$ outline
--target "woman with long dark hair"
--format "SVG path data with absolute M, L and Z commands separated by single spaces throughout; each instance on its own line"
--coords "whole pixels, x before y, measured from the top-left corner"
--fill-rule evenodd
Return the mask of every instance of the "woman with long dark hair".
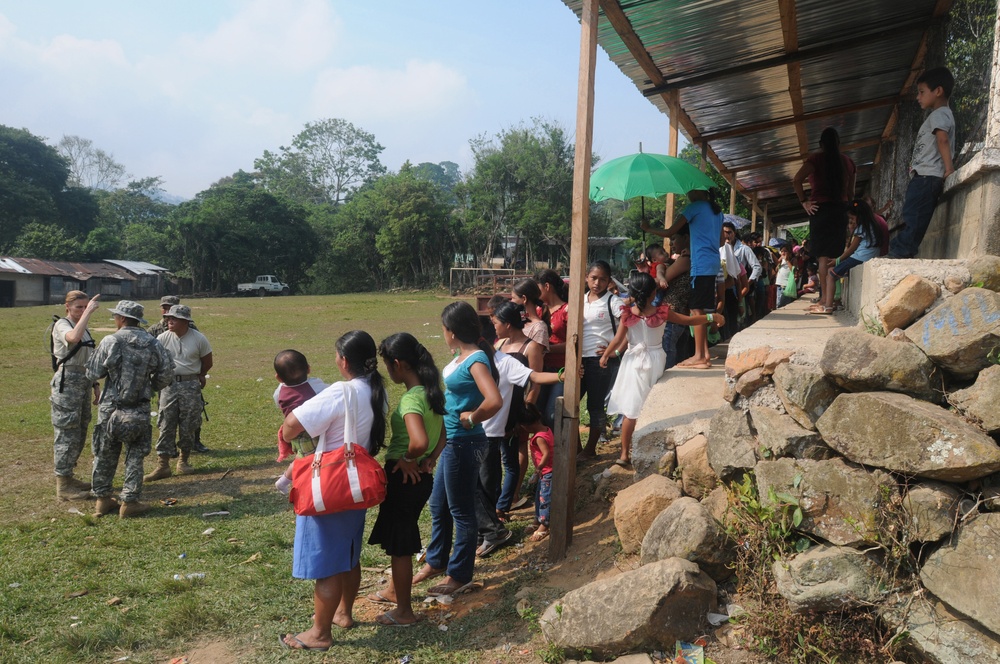
M 353 626 L 352 608 L 361 583 L 360 557 L 366 510 L 361 509 L 317 516 L 297 516 L 293 554 L 293 577 L 315 580 L 313 626 L 300 634 L 282 634 L 279 641 L 284 648 L 326 651 L 332 644 L 332 624 L 348 629 Z M 348 408 L 347 395 L 353 392 L 355 430 L 358 444 L 363 444 L 374 456 L 382 446 L 385 439 L 387 399 L 383 379 L 379 373 L 375 342 L 367 332 L 354 330 L 340 337 L 336 343 L 336 364 L 346 381 L 332 385 L 288 414 L 283 422 L 282 437 L 290 441 L 304 431 L 313 437 L 325 436 L 325 450 L 336 449 L 344 444 L 344 419 Z
M 565 367 L 565 352 L 567 335 L 568 309 L 566 300 L 568 287 L 558 273 L 549 268 L 536 273 L 535 280 L 539 286 L 542 301 L 546 308 L 550 330 L 548 350 L 543 359 L 543 369 L 547 372 L 555 372 Z M 564 394 L 563 384 L 559 383 L 544 388 L 539 399 L 544 423 L 550 427 L 554 426 L 556 399 Z
M 809 313 L 828 315 L 834 313 L 834 297 L 837 281 L 847 275 L 850 270 L 879 255 L 880 247 L 881 233 L 871 208 L 865 200 L 856 199 L 848 206 L 848 226 L 849 238 L 834 267 L 829 269 L 827 282 L 822 286 L 822 308 L 812 309 Z
M 478 528 L 475 506 L 477 485 L 481 463 L 487 451 L 488 442 L 482 423 L 500 411 L 502 401 L 498 387 L 499 374 L 495 365 L 493 347 L 483 339 L 480 321 L 476 310 L 466 302 L 453 302 L 445 307 L 442 313 L 443 337 L 455 358 L 442 370 L 445 386 L 445 426 L 447 442 L 439 458 L 430 501 L 432 528 L 424 566 L 413 578 L 413 584 L 445 574 L 443 581 L 427 591 L 428 596 L 452 595 L 469 587 L 472 581 L 476 553 Z
M 800 202 L 809 218 L 809 238 L 811 254 L 818 258 L 818 269 L 821 287 L 826 288 L 828 271 L 833 265 L 845 246 L 847 225 L 847 204 L 852 199 L 855 187 L 856 169 L 854 162 L 840 151 L 840 136 L 832 126 L 822 132 L 820 140 L 821 151 L 810 155 L 794 177 L 793 186 Z M 810 194 L 806 196 L 803 185 L 807 178 L 810 185 Z M 823 304 L 813 308 L 823 309 Z
M 430 353 L 412 334 L 398 333 L 384 339 L 378 348 L 389 378 L 407 389 L 390 419 L 390 441 L 386 452 L 385 469 L 388 480 L 386 500 L 380 505 L 379 513 L 369 538 L 369 544 L 379 544 L 391 558 L 392 576 L 387 589 L 368 594 L 367 600 L 382 604 L 395 604 L 396 608 L 375 617 L 376 622 L 383 625 L 407 625 L 418 621 L 411 604 L 412 558 L 422 549 L 418 519 L 431 493 L 433 485 L 433 468 L 444 445 L 443 416 L 445 412 L 445 401 L 438 370 Z

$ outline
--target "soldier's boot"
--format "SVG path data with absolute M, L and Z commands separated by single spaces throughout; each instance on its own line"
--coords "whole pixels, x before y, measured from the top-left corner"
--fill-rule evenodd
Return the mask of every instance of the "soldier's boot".
M 191 474 L 194 470 L 193 467 L 189 465 L 190 451 L 188 450 L 180 450 L 180 456 L 177 462 L 175 472 L 179 475 Z
M 96 502 L 94 515 L 99 517 L 111 513 L 120 509 L 120 505 L 117 500 L 110 496 L 103 497 L 99 497 Z
M 71 478 L 67 476 L 56 476 L 56 497 L 62 501 L 90 499 L 89 488 L 87 484 L 88 490 L 83 490 L 75 487 L 70 483 Z
M 150 482 L 170 477 L 173 473 L 170 467 L 170 457 L 167 455 L 158 455 L 158 466 L 154 471 L 144 476 L 144 482 Z
M 119 518 L 129 518 L 139 516 L 146 513 L 152 509 L 150 505 L 138 501 L 122 503 L 119 509 Z
M 68 478 L 70 487 L 83 491 L 88 491 L 92 488 L 91 484 L 80 480 L 70 475 Z

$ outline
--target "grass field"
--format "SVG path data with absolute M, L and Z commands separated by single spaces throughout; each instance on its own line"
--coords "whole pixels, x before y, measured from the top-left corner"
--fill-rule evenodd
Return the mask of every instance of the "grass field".
M 195 474 L 147 484 L 142 498 L 158 507 L 142 519 L 92 518 L 93 502 L 62 503 L 55 501 L 48 397 L 49 363 L 44 332 L 52 313 L 63 313 L 60 306 L 0 310 L 0 475 L 3 489 L 0 516 L 0 662 L 162 662 L 204 647 L 226 654 L 227 661 L 267 662 L 300 660 L 363 663 L 399 662 L 408 653 L 415 662 L 536 662 L 542 645 L 531 625 L 514 612 L 515 592 L 537 574 L 533 565 L 509 560 L 478 563 L 476 572 L 495 576 L 478 607 L 450 616 L 439 612 L 418 626 L 404 630 L 376 627 L 370 620 L 375 607 L 358 600 L 359 627 L 334 634 L 340 643 L 325 656 L 283 651 L 277 646 L 277 634 L 307 628 L 312 612 L 312 582 L 291 579 L 294 514 L 271 484 L 282 467 L 275 464 L 275 433 L 281 418 L 270 397 L 276 385 L 271 362 L 277 350 L 292 347 L 306 353 L 315 375 L 330 382 L 340 379 L 334 363 L 336 338 L 350 329 L 365 329 L 378 341 L 396 331 L 410 331 L 444 364 L 448 354 L 441 338 L 440 311 L 450 299 L 442 294 L 421 292 L 340 296 L 189 300 L 197 324 L 213 344 L 215 364 L 205 392 L 210 419 L 201 436 L 213 453 L 193 456 Z M 380 549 L 365 546 L 363 587 L 370 591 L 389 562 Z M 91 330 L 98 340 L 114 330 L 104 307 L 91 320 Z M 87 478 L 92 458 L 87 444 L 77 474 Z M 174 581 L 173 575 L 203 572 L 204 579 Z M 390 387 L 391 405 L 396 405 L 402 389 Z M 229 511 L 228 517 L 204 517 L 204 512 Z M 178 500 L 172 508 L 159 504 L 166 497 Z M 145 464 L 148 472 L 157 458 L 152 453 Z M 158 312 L 156 303 L 146 302 L 147 312 Z M 369 526 L 377 510 L 369 511 Z

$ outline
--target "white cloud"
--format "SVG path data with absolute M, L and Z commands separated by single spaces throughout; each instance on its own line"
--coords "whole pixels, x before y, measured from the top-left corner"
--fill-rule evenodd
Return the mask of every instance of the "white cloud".
M 206 69 L 218 67 L 291 72 L 301 72 L 317 66 L 324 62 L 337 42 L 340 20 L 331 12 L 327 3 L 317 0 L 290 3 L 279 0 L 257 0 L 241 8 L 238 14 L 223 23 L 213 32 L 205 38 L 186 37 L 182 42 L 180 56 L 191 60 Z
M 401 70 L 363 66 L 325 70 L 318 75 L 309 106 L 314 117 L 345 117 L 355 121 L 391 119 L 401 121 L 412 121 L 437 115 L 444 111 L 469 104 L 474 100 L 474 94 L 463 74 L 455 69 L 434 61 L 409 60 Z

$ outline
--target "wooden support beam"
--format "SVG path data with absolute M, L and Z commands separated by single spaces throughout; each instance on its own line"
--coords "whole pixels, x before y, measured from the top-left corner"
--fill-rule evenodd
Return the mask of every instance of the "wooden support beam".
M 860 46 L 887 39 L 898 38 L 901 33 L 914 30 L 923 30 L 940 21 L 940 17 L 928 19 L 923 16 L 906 21 L 894 23 L 891 27 L 867 33 L 860 33 L 846 39 L 840 39 L 814 47 L 801 49 L 793 53 L 786 53 L 779 56 L 748 62 L 709 73 L 693 75 L 680 74 L 663 76 L 667 82 L 642 90 L 645 96 L 650 97 L 672 90 L 677 90 L 710 83 L 725 78 L 741 76 L 779 66 L 786 66 L 790 63 L 830 56 Z
M 583 301 L 589 220 L 589 197 L 593 131 L 595 76 L 598 18 L 598 0 L 583 0 L 581 14 L 581 34 L 577 106 L 576 135 L 571 221 L 569 302 L 574 304 L 568 309 L 564 399 L 556 408 L 556 432 L 552 493 L 549 557 L 552 561 L 563 560 L 571 543 L 574 520 L 576 460 L 577 445 L 575 432 L 579 430 L 580 380 L 583 307 L 576 305 Z
M 852 113 L 858 111 L 892 105 L 899 101 L 899 95 L 893 95 L 855 104 L 840 106 L 804 114 L 798 117 L 788 117 L 757 123 L 742 125 L 710 134 L 702 135 L 699 140 L 711 142 L 718 140 L 746 135 L 792 124 Z
M 735 214 L 736 199 L 737 191 L 737 180 L 736 173 L 733 173 L 731 177 L 731 185 L 729 207 L 729 214 Z
M 757 222 L 757 214 L 758 210 L 757 203 L 757 192 L 753 192 L 751 202 L 751 232 L 756 232 Z
M 668 156 L 676 157 L 678 153 L 679 143 L 678 127 L 679 123 L 678 117 L 679 113 L 678 92 L 673 92 L 668 94 L 670 99 L 669 106 L 668 154 Z M 672 224 L 675 212 L 675 194 L 669 192 L 666 196 L 665 207 L 665 228 L 669 228 Z M 664 237 L 664 247 L 668 241 Z
M 785 54 L 798 53 L 797 20 L 797 12 L 795 0 L 778 0 Z M 800 117 L 805 114 L 801 86 L 801 62 L 789 62 L 786 66 L 789 85 L 788 90 L 794 117 Z M 800 156 L 804 158 L 808 153 L 808 137 L 804 121 L 795 124 Z

